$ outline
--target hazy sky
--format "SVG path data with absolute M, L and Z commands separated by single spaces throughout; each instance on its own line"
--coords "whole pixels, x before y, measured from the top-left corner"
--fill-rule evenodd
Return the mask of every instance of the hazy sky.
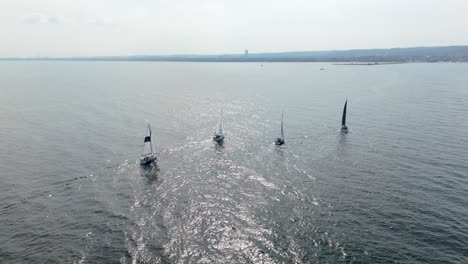
M 468 45 L 468 0 L 288 0 L 282 1 L 266 0 L 82 0 L 0 0 L 0 57 L 25 56 L 82 56 L 105 55 L 170 54 L 204 54 L 241 53 L 247 48 L 251 52 L 263 52 L 340 49 L 451 45 Z

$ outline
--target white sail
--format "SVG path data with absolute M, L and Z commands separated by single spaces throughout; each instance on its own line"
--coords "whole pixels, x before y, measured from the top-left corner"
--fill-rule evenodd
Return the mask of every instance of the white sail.
M 155 155 L 156 150 L 152 139 L 151 140 L 151 151 L 152 155 Z
M 144 145 L 143 149 L 142 156 L 153 155 L 155 152 L 155 148 L 152 140 L 151 129 L 149 124 L 148 127 L 148 131 L 146 136 L 144 140 Z
M 281 134 L 280 138 L 283 140 L 284 140 L 284 136 L 283 121 L 283 112 L 282 110 L 281 125 Z
M 221 114 L 218 126 L 215 132 L 216 135 L 224 135 L 223 119 L 223 113 L 221 109 Z
M 280 132 L 280 136 L 276 138 L 275 143 L 277 145 L 282 145 L 286 142 L 284 140 L 284 136 L 283 119 L 283 112 L 282 110 L 281 117 L 281 121 Z

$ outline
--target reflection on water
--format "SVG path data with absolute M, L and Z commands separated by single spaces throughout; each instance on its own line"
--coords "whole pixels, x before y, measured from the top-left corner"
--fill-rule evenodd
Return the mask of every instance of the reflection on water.
M 340 132 L 339 132 L 338 136 L 337 136 L 339 144 L 337 145 L 341 148 L 345 148 L 347 145 L 348 138 L 348 134 L 344 134 Z
M 146 182 L 146 184 L 150 185 L 158 181 L 158 177 L 160 170 L 158 165 L 156 164 L 158 163 L 151 163 L 153 164 L 140 166 L 140 173 L 141 177 L 143 177 Z
M 285 156 L 286 148 L 286 146 L 287 142 L 286 142 L 282 145 L 277 145 L 274 143 L 271 144 L 272 147 L 275 152 L 282 158 Z
M 224 140 L 220 142 L 214 142 L 214 144 L 216 151 L 220 152 L 224 150 L 225 146 L 225 140 Z

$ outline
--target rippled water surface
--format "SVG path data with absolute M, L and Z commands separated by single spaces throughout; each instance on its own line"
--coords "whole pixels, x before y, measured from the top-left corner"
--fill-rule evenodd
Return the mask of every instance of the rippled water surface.
M 185 63 L 120 62 L 0 62 L 0 263 L 468 263 L 468 64 L 413 64 L 369 66 L 338 66 L 326 64 Z M 146 168 L 139 167 L 138 161 L 147 122 L 151 122 L 160 160 L 157 166 Z M 211 139 L 222 106 L 224 110 L 226 138 L 224 145 L 215 145 Z M 339 134 L 342 106 L 348 98 L 348 125 L 352 132 L 346 135 Z M 279 132 L 281 109 L 285 112 L 285 146 L 277 147 L 272 143 Z

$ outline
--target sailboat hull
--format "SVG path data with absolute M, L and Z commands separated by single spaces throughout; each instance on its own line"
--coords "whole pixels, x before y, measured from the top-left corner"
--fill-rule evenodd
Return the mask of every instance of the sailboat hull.
M 155 156 L 148 156 L 140 158 L 140 165 L 150 165 L 152 163 L 157 161 L 157 157 Z
M 220 143 L 224 141 L 224 135 L 216 135 L 213 137 L 213 141 L 218 142 L 216 143 Z
M 284 144 L 285 143 L 284 139 L 278 138 L 275 140 L 275 144 L 279 146 Z
M 344 134 L 348 133 L 348 128 L 346 126 L 342 126 L 341 131 L 342 134 Z

